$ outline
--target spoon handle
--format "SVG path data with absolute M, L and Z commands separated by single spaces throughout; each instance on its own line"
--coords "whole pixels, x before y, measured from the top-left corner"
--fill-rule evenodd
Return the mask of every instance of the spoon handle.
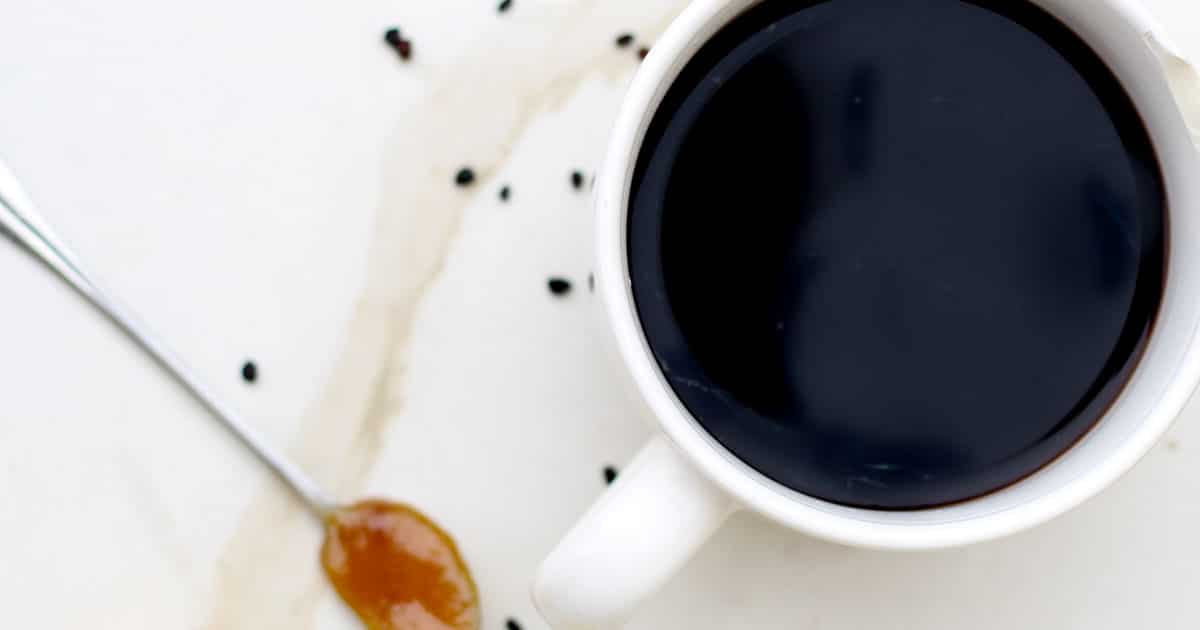
M 284 482 L 318 517 L 325 518 L 336 506 L 328 500 L 312 479 L 252 430 L 249 425 L 200 381 L 192 370 L 154 334 L 127 310 L 103 291 L 78 262 L 74 254 L 66 248 L 41 219 L 15 177 L 0 160 L 0 234 L 10 235 L 22 248 L 48 266 L 136 342 L 163 368 Z

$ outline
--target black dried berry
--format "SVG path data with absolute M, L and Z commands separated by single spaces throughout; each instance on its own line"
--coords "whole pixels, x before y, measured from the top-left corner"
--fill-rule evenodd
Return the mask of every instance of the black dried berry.
M 584 185 L 585 179 L 584 174 L 579 171 L 573 171 L 570 176 L 570 180 L 572 187 L 578 190 L 582 189 Z
M 252 361 L 246 361 L 241 368 L 241 374 L 244 381 L 248 383 L 255 383 L 258 377 L 258 370 L 256 364 Z
M 553 295 L 561 297 L 567 295 L 571 289 L 571 283 L 567 280 L 555 277 L 548 280 L 547 285 L 549 290 Z
M 522 630 L 522 626 L 513 618 L 509 618 L 506 622 L 505 626 L 506 630 Z
M 621 48 L 625 48 L 632 44 L 635 38 L 632 34 L 628 33 L 620 34 L 615 41 L 616 45 Z
M 502 0 L 498 6 L 498 11 L 502 13 L 506 12 L 511 8 L 513 4 L 513 0 Z
M 470 167 L 464 167 L 458 171 L 455 177 L 455 183 L 462 188 L 470 185 L 475 182 L 475 173 Z
M 511 188 L 506 185 L 501 188 L 499 192 L 499 196 L 500 200 L 506 202 L 510 199 L 511 195 Z
M 616 468 L 612 466 L 606 466 L 603 470 L 603 474 L 606 484 L 611 485 L 616 480 L 618 476 L 618 472 Z

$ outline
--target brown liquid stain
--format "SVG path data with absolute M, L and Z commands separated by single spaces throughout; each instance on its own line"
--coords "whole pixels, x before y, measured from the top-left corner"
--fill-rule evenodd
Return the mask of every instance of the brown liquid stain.
M 341 596 L 370 630 L 476 630 L 481 622 L 478 592 L 467 567 L 451 537 L 422 514 L 408 506 L 370 499 L 334 513 L 327 519 L 326 538 L 321 551 L 322 564 L 330 581 Z
M 636 57 L 605 47 L 605 36 L 593 37 L 609 6 L 594 0 L 569 7 L 546 7 L 554 12 L 531 32 L 550 38 L 546 42 L 508 51 L 503 44 L 507 28 L 501 23 L 474 41 L 481 42 L 446 67 L 430 67 L 432 88 L 421 112 L 406 112 L 390 140 L 382 171 L 381 204 L 376 214 L 365 283 L 345 331 L 345 341 L 317 403 L 305 415 L 291 449 L 298 462 L 337 497 L 352 498 L 358 495 L 383 446 L 380 437 L 388 422 L 403 410 L 411 326 L 424 296 L 438 278 L 471 197 L 451 183 L 456 170 L 469 163 L 479 175 L 474 190 L 487 190 L 489 175 L 504 160 L 536 116 L 559 109 L 587 78 L 622 82 L 639 66 Z M 202 626 L 208 630 L 280 628 L 310 628 L 321 596 L 332 591 L 316 566 L 322 533 L 303 506 L 273 482 L 265 484 L 250 501 L 219 557 L 211 618 Z M 668 6 L 647 7 L 641 17 L 650 25 L 638 31 L 650 34 L 664 28 L 687 2 L 671 0 Z M 546 56 L 546 50 L 564 51 Z

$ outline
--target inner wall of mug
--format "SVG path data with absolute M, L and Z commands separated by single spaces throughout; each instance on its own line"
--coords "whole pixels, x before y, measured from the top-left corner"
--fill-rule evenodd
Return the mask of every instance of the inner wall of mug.
M 1144 25 L 1136 22 L 1136 11 L 1123 0 L 1042 0 L 1035 2 L 1060 19 L 1092 46 L 1121 82 L 1143 118 L 1157 152 L 1165 185 L 1170 244 L 1163 304 L 1144 355 L 1121 396 L 1099 423 L 1069 451 L 1021 482 L 972 501 L 949 506 L 909 512 L 881 512 L 841 506 L 806 496 L 772 481 L 732 455 L 701 429 L 661 375 L 656 373 L 656 393 L 673 401 L 673 414 L 656 408 L 668 431 L 680 440 L 673 419 L 681 417 L 722 461 L 710 468 L 701 456 L 698 463 L 744 501 L 791 525 L 806 529 L 814 514 L 903 527 L 949 525 L 1004 514 L 1004 525 L 946 543 L 964 542 L 1020 528 L 1057 514 L 1087 498 L 1116 478 L 1145 453 L 1178 413 L 1194 387 L 1198 365 L 1192 348 L 1200 315 L 1200 260 L 1196 260 L 1197 221 L 1188 210 L 1200 202 L 1200 190 L 1193 176 L 1200 167 L 1189 136 L 1156 60 L 1143 41 Z M 628 293 L 628 264 L 625 233 L 633 168 L 655 109 L 689 58 L 722 26 L 759 0 L 697 0 L 687 11 L 705 14 L 688 33 L 668 32 L 655 51 L 670 64 L 658 76 L 653 95 L 641 111 L 632 151 L 617 147 L 620 182 L 609 180 L 606 185 L 622 187 L 608 198 L 620 201 L 620 258 L 622 281 Z M 626 294 L 622 316 L 637 317 L 630 294 Z M 757 488 L 736 485 L 739 477 L 752 479 Z M 640 339 L 642 353 L 653 364 L 645 338 Z M 599 201 L 603 212 L 606 192 L 601 189 Z M 938 546 L 938 540 L 928 540 L 921 546 Z

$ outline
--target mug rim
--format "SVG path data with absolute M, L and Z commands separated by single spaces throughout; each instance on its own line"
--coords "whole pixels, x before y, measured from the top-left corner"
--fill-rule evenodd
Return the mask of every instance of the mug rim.
M 1182 410 L 1200 377 L 1194 329 L 1181 362 L 1162 395 L 1137 428 L 1103 459 L 1067 483 L 1009 507 L 981 515 L 952 517 L 944 507 L 905 512 L 908 522 L 899 523 L 892 512 L 842 506 L 806 495 L 765 476 L 729 451 L 701 426 L 667 383 L 648 344 L 635 305 L 629 279 L 626 228 L 631 177 L 644 134 L 663 94 L 692 55 L 713 33 L 758 0 L 693 0 L 660 38 L 629 87 L 611 135 L 608 152 L 596 182 L 597 294 L 601 299 L 622 360 L 663 432 L 706 478 L 732 496 L 736 502 L 793 529 L 831 541 L 859 547 L 908 550 L 948 548 L 992 539 L 1022 531 L 1062 514 L 1102 491 L 1137 463 L 1162 436 Z M 1138 106 L 1148 127 L 1168 125 L 1172 132 L 1154 140 L 1165 182 L 1169 189 L 1168 159 L 1189 161 L 1194 173 L 1200 166 L 1194 144 L 1186 151 L 1162 149 L 1163 138 L 1190 140 L 1182 115 L 1166 121 Z M 1092 6 L 1106 5 L 1140 34 L 1152 34 L 1165 43 L 1161 28 L 1136 0 L 1088 0 Z M 1024 481 L 965 502 L 963 506 L 1009 492 Z M 1078 443 L 1059 456 L 1065 459 L 1078 449 Z M 1049 11 L 1046 0 L 1030 0 Z M 1097 43 L 1079 33 L 1091 46 Z M 1168 190 L 1168 206 L 1175 206 Z

